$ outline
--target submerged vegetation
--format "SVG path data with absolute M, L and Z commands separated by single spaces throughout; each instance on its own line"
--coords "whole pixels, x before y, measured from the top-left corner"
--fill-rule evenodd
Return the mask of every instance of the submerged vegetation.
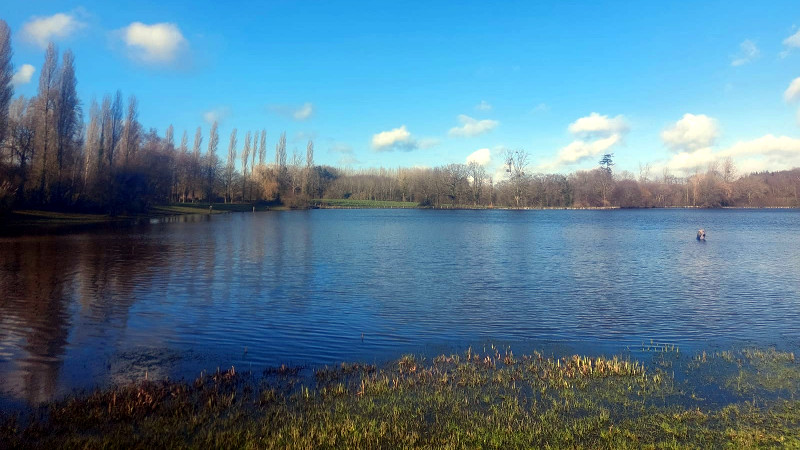
M 749 349 L 683 357 L 674 347 L 654 347 L 651 361 L 636 361 L 627 357 L 547 356 L 538 352 L 517 356 L 511 350 L 494 348 L 426 359 L 409 355 L 384 366 L 349 364 L 314 369 L 285 367 L 269 369 L 258 376 L 232 369 L 202 375 L 192 382 L 144 381 L 78 395 L 43 406 L 31 414 L 0 419 L 0 440 L 12 447 L 101 447 L 119 445 L 166 447 L 230 447 L 301 448 L 324 447 L 360 448 L 431 447 L 556 447 L 621 448 L 800 447 L 800 368 L 793 354 L 770 349 Z

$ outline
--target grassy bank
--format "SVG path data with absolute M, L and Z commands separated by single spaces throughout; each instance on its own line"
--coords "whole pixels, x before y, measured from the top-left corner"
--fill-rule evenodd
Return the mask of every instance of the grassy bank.
M 13 211 L 0 218 L 0 232 L 11 233 L 11 234 L 66 229 L 77 227 L 107 224 L 132 222 L 149 219 L 190 214 L 217 214 L 233 212 L 252 212 L 254 204 L 224 203 L 216 203 L 212 204 L 204 203 L 178 203 L 153 206 L 143 213 L 137 214 L 126 214 L 113 216 L 106 214 L 91 214 L 51 211 L 37 210 L 19 210 Z M 261 211 L 271 209 L 263 205 L 257 205 L 254 210 Z
M 387 209 L 398 208 L 416 208 L 420 205 L 416 202 L 383 201 L 371 200 L 339 199 L 315 199 L 311 201 L 312 205 L 318 206 L 322 208 L 383 208 Z
M 229 370 L 201 376 L 190 382 L 146 381 L 80 395 L 46 405 L 32 415 L 0 419 L 0 441 L 13 448 L 97 448 L 123 445 L 142 447 L 308 448 L 325 447 L 356 448 L 438 447 L 550 448 L 747 448 L 800 446 L 800 370 L 793 354 L 759 349 L 696 355 L 678 368 L 679 354 L 665 347 L 647 364 L 623 358 L 549 357 L 536 353 L 519 357 L 508 350 L 468 351 L 459 355 L 444 355 L 428 360 L 407 356 L 383 367 L 353 364 L 314 369 L 280 367 L 256 375 Z

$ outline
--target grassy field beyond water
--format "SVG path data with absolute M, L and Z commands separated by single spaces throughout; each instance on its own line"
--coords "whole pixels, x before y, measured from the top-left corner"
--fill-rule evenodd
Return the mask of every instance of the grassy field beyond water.
M 721 448 L 800 447 L 800 369 L 793 354 L 772 349 L 751 349 L 685 356 L 674 346 L 651 345 L 642 349 L 653 357 L 646 363 L 621 357 L 551 357 L 540 354 L 518 355 L 507 349 L 488 348 L 478 353 L 470 349 L 460 355 L 442 355 L 430 360 L 406 356 L 383 367 L 349 363 L 317 369 L 278 367 L 257 375 L 232 369 L 202 375 L 192 382 L 146 381 L 85 393 L 42 406 L 31 414 L 0 419 L 0 442 L 11 448 L 197 447 L 202 448 L 394 448 L 398 447 L 589 448 Z

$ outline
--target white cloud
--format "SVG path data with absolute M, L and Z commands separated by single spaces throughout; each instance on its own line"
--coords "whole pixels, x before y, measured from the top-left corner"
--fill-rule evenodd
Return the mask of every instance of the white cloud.
M 789 102 L 800 99 L 800 77 L 794 79 L 784 93 L 784 98 L 786 102 Z
M 222 122 L 231 115 L 231 111 L 229 107 L 225 106 L 221 106 L 207 111 L 203 113 L 203 119 L 210 125 L 216 122 Z
M 484 120 L 477 120 L 463 114 L 458 116 L 458 120 L 463 124 L 459 127 L 454 127 L 449 130 L 449 136 L 456 136 L 473 137 L 491 131 L 499 125 L 498 121 L 486 119 Z
M 466 162 L 468 164 L 474 162 L 482 166 L 488 166 L 491 162 L 491 151 L 487 148 L 477 150 L 466 157 Z
M 22 34 L 24 39 L 30 42 L 34 43 L 42 48 L 46 48 L 49 42 L 59 40 L 67 37 L 76 31 L 84 27 L 85 24 L 77 20 L 73 14 L 58 13 L 51 16 L 45 17 L 35 17 L 24 24 L 22 28 Z
M 355 165 L 360 164 L 360 161 L 355 157 L 354 153 L 354 149 L 349 145 L 345 143 L 341 142 L 334 142 L 336 141 L 330 143 L 328 149 L 329 153 L 338 154 L 337 164 L 341 166 L 351 166 Z
M 759 138 L 747 141 L 741 141 L 728 148 L 716 151 L 710 147 L 701 148 L 693 151 L 683 151 L 673 156 L 667 165 L 670 169 L 687 171 L 704 168 L 711 163 L 718 163 L 727 158 L 733 158 L 741 173 L 747 173 L 760 170 L 782 170 L 800 167 L 800 139 L 783 136 L 776 136 L 769 134 Z
M 283 104 L 276 104 L 268 105 L 267 108 L 275 114 L 298 121 L 303 121 L 311 117 L 314 113 L 315 109 L 313 103 L 307 102 L 302 105 L 298 106 Z
M 23 64 L 12 77 L 11 82 L 12 86 L 17 86 L 29 83 L 35 70 L 34 66 L 27 64 Z
M 314 108 L 312 104 L 307 102 L 301 107 L 294 111 L 292 115 L 294 119 L 300 121 L 308 119 L 313 113 Z
M 786 136 L 777 137 L 771 134 L 749 141 L 739 142 L 731 147 L 720 152 L 722 157 L 748 155 L 760 155 L 782 157 L 800 157 L 800 139 L 791 138 Z
M 758 48 L 755 43 L 748 39 L 743 41 L 740 45 L 740 49 L 739 53 L 734 56 L 731 63 L 732 66 L 740 66 L 751 62 L 759 56 L 760 52 Z
M 353 147 L 345 143 L 337 142 L 332 142 L 329 147 L 329 152 L 335 153 L 346 154 L 353 154 Z
M 372 148 L 376 151 L 391 151 L 395 150 L 410 151 L 418 148 L 418 144 L 404 124 L 401 127 L 375 134 L 372 138 Z
M 158 23 L 149 25 L 138 22 L 134 22 L 121 30 L 123 40 L 131 52 L 133 58 L 144 63 L 159 64 L 173 62 L 188 47 L 188 43 L 175 23 Z
M 800 30 L 799 30 L 787 38 L 783 41 L 783 45 L 787 48 L 781 53 L 781 57 L 786 57 L 792 49 L 800 48 Z
M 674 155 L 670 160 L 667 165 L 671 170 L 688 171 L 705 167 L 710 163 L 716 160 L 716 157 L 710 147 L 706 147 L 693 151 L 681 151 Z
M 481 111 L 488 111 L 492 110 L 493 106 L 484 100 L 482 100 L 479 104 L 475 106 L 475 109 Z
M 665 144 L 676 152 L 685 151 L 694 151 L 702 148 L 712 146 L 719 134 L 719 132 L 716 120 L 708 116 L 702 114 L 696 115 L 688 113 L 673 125 L 662 131 L 661 137 Z
M 592 157 L 596 157 L 606 152 L 621 141 L 622 137 L 620 134 L 613 134 L 610 136 L 592 141 L 576 140 L 559 150 L 556 160 L 546 166 L 552 168 L 564 165 L 573 164 L 587 159 Z
M 361 161 L 351 154 L 343 154 L 337 161 L 337 165 L 346 167 L 361 164 Z
M 593 112 L 588 116 L 580 118 L 568 126 L 569 132 L 577 136 L 590 137 L 606 137 L 618 134 L 623 134 L 627 132 L 629 128 L 622 114 L 612 118 Z
M 786 47 L 800 48 L 800 30 L 799 30 L 784 40 L 783 43 Z
M 534 107 L 530 112 L 534 114 L 539 113 L 543 113 L 549 111 L 549 107 L 550 106 L 545 103 L 540 103 Z
M 419 148 L 421 149 L 425 149 L 437 146 L 441 141 L 437 138 L 422 138 L 417 141 L 417 143 Z
M 606 153 L 622 142 L 625 135 L 629 130 L 629 126 L 623 116 L 619 115 L 613 118 L 593 112 L 589 115 L 578 119 L 568 126 L 568 131 L 576 137 L 570 144 L 560 149 L 554 159 L 539 165 L 539 169 L 550 170 L 566 165 L 574 164 Z

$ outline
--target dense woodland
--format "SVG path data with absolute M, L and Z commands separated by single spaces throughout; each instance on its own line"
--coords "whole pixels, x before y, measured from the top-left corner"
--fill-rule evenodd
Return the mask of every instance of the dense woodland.
M 478 163 L 446 165 L 442 167 L 352 170 L 314 164 L 314 144 L 309 140 L 305 154 L 287 155 L 285 132 L 279 135 L 274 152 L 267 150 L 267 130 L 234 131 L 221 143 L 216 122 L 205 135 L 203 128 L 182 132 L 178 138 L 171 124 L 161 133 L 152 128 L 146 131 L 138 121 L 139 104 L 133 94 L 125 99 L 120 91 L 90 102 L 87 112 L 77 95 L 74 54 L 68 50 L 61 55 L 53 44 L 48 47 L 40 74 L 36 97 L 13 96 L 10 29 L 0 20 L 0 213 L 16 208 L 36 208 L 116 214 L 145 211 L 150 205 L 177 202 L 265 202 L 303 208 L 319 198 L 408 201 L 429 207 L 647 207 L 800 206 L 800 169 L 738 175 L 731 159 L 679 177 L 667 171 L 653 174 L 649 166 L 642 165 L 637 173 L 614 171 L 613 154 L 604 155 L 596 169 L 565 174 L 532 173 L 528 153 L 521 149 L 504 153 L 504 176 L 497 178 Z

